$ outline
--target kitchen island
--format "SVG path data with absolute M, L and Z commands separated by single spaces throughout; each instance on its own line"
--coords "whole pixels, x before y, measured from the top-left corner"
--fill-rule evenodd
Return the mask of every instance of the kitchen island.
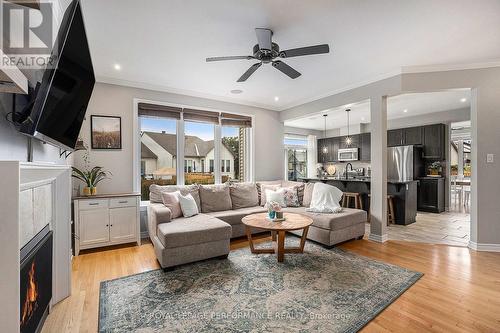
M 393 196 L 395 215 L 395 223 L 401 225 L 407 225 L 416 222 L 417 202 L 417 190 L 418 180 L 405 181 L 389 180 L 387 182 L 387 193 Z M 345 192 L 360 193 L 363 205 L 363 209 L 368 212 L 370 203 L 370 199 L 368 195 L 370 193 L 371 181 L 368 177 L 350 178 L 328 177 L 326 178 L 301 178 L 298 180 L 305 182 L 322 182 L 336 187 Z

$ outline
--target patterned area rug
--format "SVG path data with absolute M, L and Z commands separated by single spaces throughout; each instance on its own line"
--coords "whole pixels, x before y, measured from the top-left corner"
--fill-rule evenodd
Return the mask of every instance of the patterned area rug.
M 304 254 L 285 254 L 285 263 L 278 263 L 275 256 L 263 254 L 254 255 L 247 249 L 232 251 L 227 260 L 210 260 L 183 266 L 171 272 L 156 270 L 100 283 L 99 332 L 295 332 L 356 332 L 366 324 L 420 278 L 423 274 L 373 260 L 339 249 L 328 250 L 308 241 Z M 297 245 L 298 240 L 291 236 L 286 245 Z

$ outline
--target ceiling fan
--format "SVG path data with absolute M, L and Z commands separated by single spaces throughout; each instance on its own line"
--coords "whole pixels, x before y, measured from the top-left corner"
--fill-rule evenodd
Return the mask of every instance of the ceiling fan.
M 231 60 L 257 60 L 259 62 L 252 65 L 236 82 L 245 82 L 263 63 L 267 64 L 271 62 L 272 66 L 291 78 L 295 79 L 301 75 L 300 73 L 282 61 L 280 60 L 276 60 L 276 58 L 288 58 L 300 56 L 319 54 L 329 53 L 329 44 L 324 44 L 285 50 L 280 51 L 278 44 L 272 42 L 272 30 L 264 28 L 255 28 L 258 43 L 253 48 L 253 55 L 245 56 L 233 56 L 211 57 L 205 59 L 209 62 Z

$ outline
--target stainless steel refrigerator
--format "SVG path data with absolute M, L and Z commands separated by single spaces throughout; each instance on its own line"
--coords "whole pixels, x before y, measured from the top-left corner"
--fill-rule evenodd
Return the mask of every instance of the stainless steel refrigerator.
M 393 181 L 406 181 L 413 180 L 424 175 L 424 165 L 422 159 L 422 147 L 409 145 L 405 146 L 389 147 L 387 154 L 388 158 L 387 169 L 388 167 L 387 179 Z

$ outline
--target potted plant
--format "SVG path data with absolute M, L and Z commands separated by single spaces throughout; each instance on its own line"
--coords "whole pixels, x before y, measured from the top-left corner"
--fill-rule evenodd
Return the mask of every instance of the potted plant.
M 268 213 L 270 219 L 273 220 L 276 218 L 282 218 L 283 216 L 281 207 L 279 203 L 275 201 L 272 201 L 267 203 L 267 207 Z M 282 217 L 277 217 L 280 216 Z
M 428 169 L 431 176 L 437 176 L 441 174 L 442 167 L 440 162 L 438 161 L 436 161 L 431 164 Z
M 86 184 L 86 187 L 84 187 L 83 192 L 84 195 L 88 196 L 97 194 L 97 189 L 96 187 L 98 183 L 105 179 L 109 179 L 110 172 L 103 170 L 102 167 L 97 166 L 88 171 L 82 171 L 77 168 L 72 167 L 72 177 L 80 180 Z

